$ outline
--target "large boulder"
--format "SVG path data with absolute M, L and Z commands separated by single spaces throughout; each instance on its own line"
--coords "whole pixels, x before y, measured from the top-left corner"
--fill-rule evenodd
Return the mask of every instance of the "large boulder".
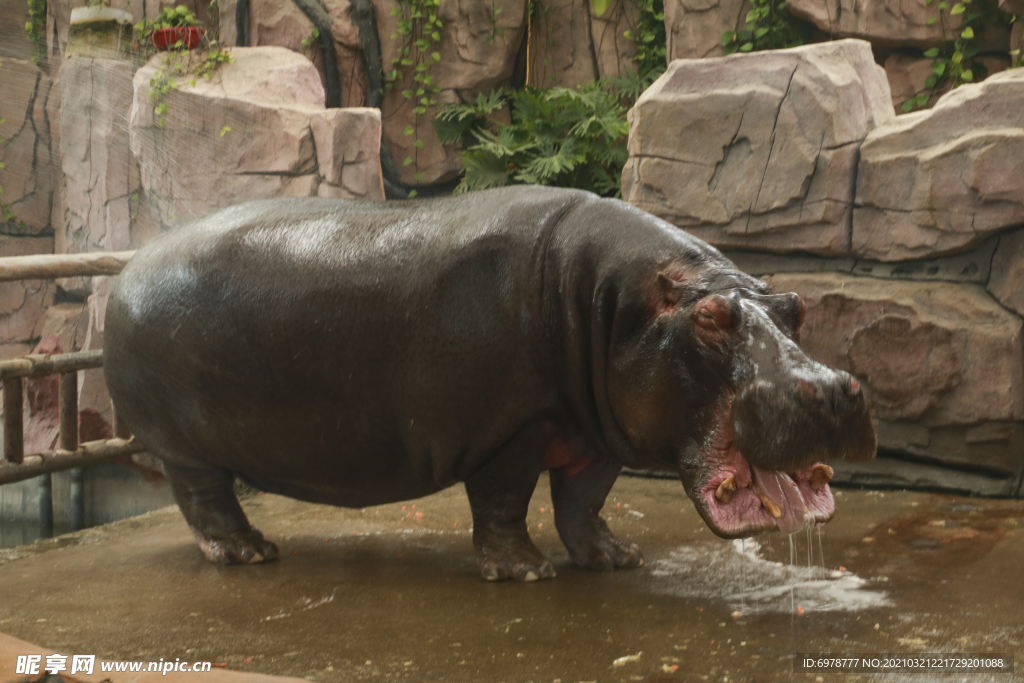
M 923 47 L 936 47 L 942 44 L 945 36 L 959 33 L 965 13 L 951 15 L 948 10 L 940 11 L 938 3 L 927 0 L 790 0 L 785 4 L 794 16 L 811 22 L 824 33 L 839 38 L 860 38 L 882 47 L 910 46 Z M 978 36 L 977 43 L 981 49 L 1006 51 L 1010 36 L 1003 26 L 992 25 Z
M 180 78 L 178 87 L 162 99 L 168 105 L 163 126 L 155 110 L 159 102 L 150 98 L 151 79 L 158 74 L 165 57 L 157 55 L 136 73 L 130 119 L 131 147 L 140 164 L 142 186 L 150 211 L 163 229 L 245 200 L 277 196 L 316 196 L 323 182 L 336 189 L 325 188 L 324 194 L 382 199 L 378 154 L 379 111 L 359 108 L 340 116 L 330 116 L 324 108 L 324 90 L 317 70 L 309 60 L 292 51 L 279 47 L 233 48 L 234 63 L 221 66 L 211 79 L 197 79 L 193 85 Z M 330 161 L 328 170 L 318 167 L 318 156 Z M 352 131 L 331 129 L 342 124 L 353 125 Z M 342 146 L 318 150 L 315 143 Z M 347 182 L 344 173 L 336 169 L 349 168 Z M 350 134 L 358 143 L 345 138 Z
M 868 258 L 889 261 L 927 257 L 964 250 L 999 230 L 1024 222 L 1024 125 L 1024 69 L 1014 69 L 994 75 L 981 83 L 962 86 L 942 97 L 932 110 L 901 116 L 893 124 L 873 130 L 861 146 L 857 180 L 852 239 L 853 251 Z
M 1024 381 L 1022 320 L 999 305 L 981 286 L 972 284 L 883 280 L 832 273 L 776 275 L 768 279 L 775 290 L 799 292 L 808 309 L 801 335 L 801 346 L 817 360 L 852 373 L 864 384 L 878 424 L 879 448 L 910 453 L 957 466 L 973 466 L 1010 475 L 1019 472 L 1024 464 L 1021 435 L 1024 416 Z
M 4 57 L 0 73 L 3 95 L 0 99 L 0 140 L 0 162 L 4 167 L 0 169 L 1 202 L 12 207 L 16 219 L 6 223 L 0 215 L 0 232 L 7 234 L 38 235 L 52 231 L 51 211 L 56 198 L 59 194 L 61 170 L 54 138 L 56 121 L 51 120 L 52 104 L 60 98 L 54 81 L 29 60 Z
M 724 56 L 723 36 L 726 32 L 743 30 L 746 26 L 745 18 L 752 7 L 749 0 L 665 0 L 664 7 L 668 60 L 687 59 L 697 59 Z
M 631 203 L 669 221 L 716 246 L 841 254 L 849 250 L 849 217 L 853 201 L 853 182 L 860 143 L 872 130 L 895 120 L 884 72 L 875 62 L 868 42 L 845 40 L 765 53 L 704 60 L 678 60 L 638 101 L 630 112 L 629 159 L 623 173 L 623 197 Z

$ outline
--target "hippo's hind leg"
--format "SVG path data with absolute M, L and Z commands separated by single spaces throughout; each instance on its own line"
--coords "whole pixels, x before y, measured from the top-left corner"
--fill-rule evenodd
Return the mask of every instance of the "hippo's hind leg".
M 601 460 L 593 462 L 581 470 L 572 472 L 567 468 L 551 469 L 550 477 L 555 516 L 556 528 L 574 563 L 580 566 L 602 570 L 643 566 L 643 557 L 637 545 L 618 538 L 610 531 L 606 522 L 598 515 L 621 469 L 621 464 L 611 460 Z
M 543 437 L 539 428 L 528 427 L 507 443 L 480 469 L 465 481 L 473 518 L 473 542 L 477 552 L 479 569 L 482 577 L 489 581 L 507 579 L 526 581 L 555 577 L 555 572 L 550 562 L 535 546 L 529 536 L 526 521 L 530 500 L 540 475 L 540 455 L 543 451 Z
M 274 544 L 265 540 L 259 530 L 250 525 L 238 501 L 233 489 L 234 475 L 227 470 L 183 467 L 164 463 L 175 500 L 194 534 L 203 553 L 210 561 L 221 564 L 253 563 L 276 559 L 279 550 Z

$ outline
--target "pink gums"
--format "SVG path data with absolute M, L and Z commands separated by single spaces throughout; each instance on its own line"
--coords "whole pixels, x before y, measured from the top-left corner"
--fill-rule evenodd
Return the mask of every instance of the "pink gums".
M 708 461 L 714 464 L 714 469 L 701 491 L 701 498 L 706 506 L 706 520 L 715 533 L 724 537 L 741 537 L 778 530 L 791 534 L 810 524 L 824 523 L 830 520 L 836 509 L 828 484 L 817 490 L 810 488 L 809 481 L 814 466 L 790 473 L 776 471 L 760 470 L 759 479 L 769 497 L 782 509 L 782 516 L 777 519 L 765 508 L 755 490 L 751 466 L 733 444 L 728 425 L 728 419 L 732 401 L 731 397 L 720 412 L 721 418 L 707 448 Z M 716 489 L 731 476 L 734 477 L 735 494 L 728 504 L 721 504 L 715 496 Z

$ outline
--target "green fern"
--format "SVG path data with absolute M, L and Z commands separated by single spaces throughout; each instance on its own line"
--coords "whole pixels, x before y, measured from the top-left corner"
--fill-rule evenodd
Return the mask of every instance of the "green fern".
M 465 175 L 456 192 L 515 184 L 534 184 L 582 188 L 607 196 L 620 196 L 619 180 L 627 155 L 625 145 L 628 128 L 625 118 L 625 109 L 615 88 L 606 82 L 592 82 L 574 90 L 562 87 L 545 90 L 529 87 L 522 90 L 501 90 L 478 96 L 475 102 L 441 107 L 435 121 L 438 137 L 444 144 L 462 144 Z M 512 120 L 508 125 L 494 118 L 492 114 L 506 106 L 511 110 Z

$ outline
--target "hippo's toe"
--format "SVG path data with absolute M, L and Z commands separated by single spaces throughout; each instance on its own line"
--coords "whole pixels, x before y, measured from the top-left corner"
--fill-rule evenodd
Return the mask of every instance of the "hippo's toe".
M 193 527 L 193 532 L 204 555 L 209 561 L 219 564 L 245 564 L 265 562 L 277 559 L 279 551 L 275 544 L 265 540 L 258 529 L 252 528 L 248 531 L 236 532 L 223 536 L 208 538 Z
M 480 564 L 481 577 L 488 581 L 508 580 L 510 579 L 523 582 L 530 582 L 548 578 L 556 578 L 556 573 L 550 561 L 542 557 L 522 560 L 509 559 L 504 561 L 486 560 Z
M 619 568 L 634 568 L 643 566 L 644 562 L 642 554 L 638 546 L 634 543 L 626 542 L 612 536 L 608 539 L 604 539 L 590 548 L 584 553 L 574 554 L 572 560 L 579 566 L 602 571 L 608 571 Z

